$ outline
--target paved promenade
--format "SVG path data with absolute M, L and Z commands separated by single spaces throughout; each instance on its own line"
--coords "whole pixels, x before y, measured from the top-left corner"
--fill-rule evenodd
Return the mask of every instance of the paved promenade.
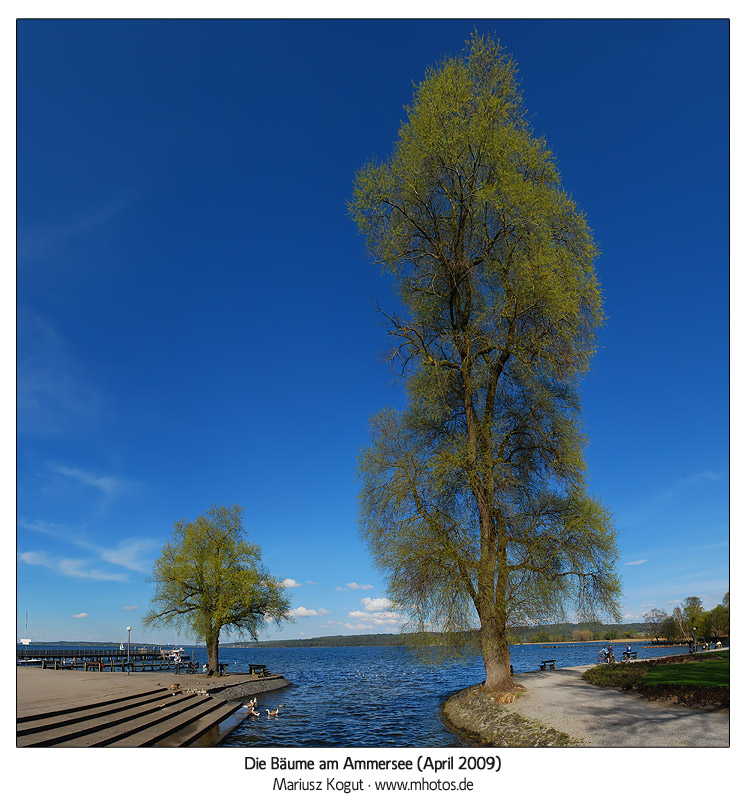
M 19 713 L 45 709 L 79 705 L 93 698 L 112 698 L 145 689 L 167 687 L 178 682 L 182 691 L 205 690 L 223 699 L 251 696 L 288 685 L 286 680 L 280 676 L 261 678 L 255 675 L 230 675 L 223 677 L 209 677 L 200 674 L 148 673 L 113 673 L 88 671 L 44 670 L 34 667 L 17 667 L 17 709 Z
M 583 680 L 582 675 L 591 665 L 517 674 L 516 678 L 528 691 L 506 709 L 537 720 L 545 725 L 584 741 L 586 747 L 727 747 L 729 743 L 730 715 L 727 711 L 706 711 L 682 705 L 647 700 L 612 688 L 594 686 Z

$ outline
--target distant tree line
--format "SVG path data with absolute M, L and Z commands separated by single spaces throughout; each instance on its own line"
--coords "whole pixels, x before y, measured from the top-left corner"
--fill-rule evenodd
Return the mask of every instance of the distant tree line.
M 699 597 L 693 596 L 685 598 L 681 606 L 675 606 L 671 614 L 656 608 L 652 609 L 644 615 L 646 631 L 653 638 L 669 640 L 692 639 L 696 628 L 696 640 L 707 640 L 729 635 L 730 614 L 729 609 L 729 592 L 726 592 L 721 603 L 706 612 Z

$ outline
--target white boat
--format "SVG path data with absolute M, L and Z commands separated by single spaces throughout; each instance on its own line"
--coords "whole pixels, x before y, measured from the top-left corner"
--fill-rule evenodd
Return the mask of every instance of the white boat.
M 42 659 L 37 657 L 30 657 L 27 656 L 17 660 L 17 666 L 41 666 L 42 662 Z M 25 621 L 25 634 L 23 639 L 21 639 L 21 644 L 27 649 L 31 641 L 27 636 L 28 620 L 28 613 L 26 610 Z
M 160 653 L 161 657 L 164 657 L 174 661 L 180 661 L 184 660 L 185 656 L 185 651 L 183 647 L 179 648 L 173 647 L 175 648 L 167 649 L 161 648 Z

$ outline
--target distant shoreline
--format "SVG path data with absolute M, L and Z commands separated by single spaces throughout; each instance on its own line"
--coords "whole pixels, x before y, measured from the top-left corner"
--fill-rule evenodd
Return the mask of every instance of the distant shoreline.
M 355 641 L 358 637 L 318 637 L 306 639 L 248 642 L 228 642 L 220 644 L 220 649 L 247 648 L 260 648 L 275 647 L 279 648 L 302 647 L 318 647 L 407 646 L 405 637 L 395 634 L 380 634 L 359 637 L 359 641 Z M 644 639 L 638 638 L 592 639 L 588 641 L 565 640 L 561 641 L 529 642 L 515 642 L 510 646 L 529 646 L 558 647 L 570 645 L 578 646 L 598 644 L 608 644 L 645 643 L 654 641 L 649 637 Z M 27 646 L 30 651 L 52 647 L 73 649 L 78 648 L 113 648 L 120 649 L 120 642 L 73 642 L 63 641 L 45 642 L 39 641 Z M 157 643 L 133 642 L 129 644 L 132 649 L 146 647 L 150 648 L 163 647 L 204 648 L 205 644 L 178 644 L 161 645 Z M 16 643 L 17 650 L 26 649 L 24 645 Z

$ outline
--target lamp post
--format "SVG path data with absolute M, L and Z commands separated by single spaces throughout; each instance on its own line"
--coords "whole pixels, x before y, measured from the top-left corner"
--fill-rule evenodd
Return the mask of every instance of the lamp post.
M 693 627 L 693 641 L 694 639 L 693 646 L 693 652 L 696 653 L 697 649 L 696 627 Z
M 131 626 L 127 626 L 128 637 L 127 654 L 127 662 L 128 676 L 131 670 L 130 657 L 130 640 L 131 630 L 132 630 Z

